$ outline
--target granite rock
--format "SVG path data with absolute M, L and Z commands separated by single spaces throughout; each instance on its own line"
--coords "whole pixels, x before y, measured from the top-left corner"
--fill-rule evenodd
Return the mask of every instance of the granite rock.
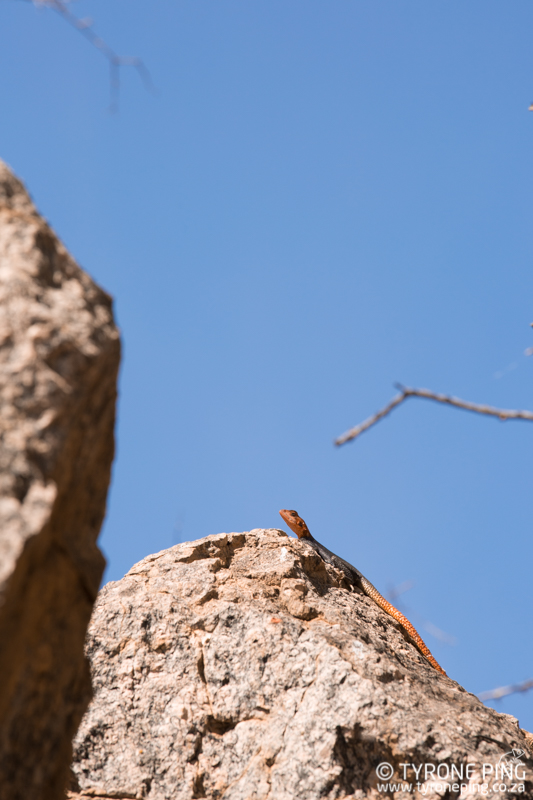
M 34 206 L 22 184 L 0 160 L 0 783 L 2 800 L 62 798 L 71 758 L 71 740 L 90 699 L 90 674 L 83 650 L 84 639 L 105 562 L 95 542 L 103 519 L 114 448 L 113 430 L 120 345 L 109 296 L 77 265 Z
M 189 800 L 197 798 L 236 800 L 309 800 L 347 798 L 465 797 L 483 782 L 483 763 L 494 769 L 501 760 L 517 759 L 523 797 L 533 798 L 531 754 L 516 719 L 489 709 L 450 678 L 438 674 L 408 639 L 402 628 L 370 599 L 348 585 L 344 575 L 322 561 L 306 542 L 290 538 L 280 530 L 255 530 L 244 533 L 220 534 L 177 546 L 142 560 L 121 580 L 103 587 L 96 604 L 87 639 L 95 695 L 75 738 L 70 799 L 133 798 L 155 800 Z M 442 788 L 453 764 L 463 775 L 461 790 Z M 424 779 L 425 763 L 438 770 L 438 780 Z M 490 789 L 482 796 L 504 798 L 516 795 Z

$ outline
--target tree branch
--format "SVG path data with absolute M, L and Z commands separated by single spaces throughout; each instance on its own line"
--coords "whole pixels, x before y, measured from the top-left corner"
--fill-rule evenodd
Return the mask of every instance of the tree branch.
M 428 620 L 424 619 L 421 615 L 416 612 L 405 607 L 403 603 L 397 602 L 400 595 L 412 588 L 414 585 L 413 581 L 406 581 L 398 586 L 392 586 L 387 590 L 386 598 L 401 611 L 405 610 L 405 614 L 414 615 L 421 620 L 421 627 L 431 635 L 443 642 L 454 647 L 457 643 L 456 637 L 450 635 L 443 631 Z
M 400 384 L 394 384 L 401 391 L 389 404 L 375 414 L 351 429 L 335 440 L 334 444 L 339 446 L 358 437 L 362 433 L 378 422 L 409 397 L 419 397 L 450 405 L 464 410 L 495 417 L 503 421 L 511 419 L 518 419 L 533 421 L 533 412 L 529 411 L 509 410 L 500 409 L 485 405 L 473 403 L 445 395 L 435 393 L 425 389 L 416 389 L 404 386 Z
M 530 679 L 518 684 L 500 687 L 479 694 L 478 698 L 483 701 L 488 700 L 497 700 L 514 693 L 525 692 L 532 688 L 533 688 L 533 679 Z
M 143 61 L 139 57 L 120 56 L 102 39 L 92 30 L 92 19 L 82 19 L 73 14 L 68 7 L 69 0 L 29 0 L 37 7 L 44 6 L 53 10 L 64 18 L 68 23 L 82 34 L 108 61 L 110 68 L 110 96 L 111 100 L 109 110 L 112 114 L 118 110 L 118 102 L 120 91 L 120 66 L 134 66 L 148 91 L 155 93 L 155 89 L 148 71 Z

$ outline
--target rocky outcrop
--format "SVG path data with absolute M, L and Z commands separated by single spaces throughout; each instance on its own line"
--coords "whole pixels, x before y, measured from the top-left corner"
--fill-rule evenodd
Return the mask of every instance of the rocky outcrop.
M 75 739 L 71 800 L 110 798 L 262 800 L 311 800 L 341 798 L 467 797 L 469 793 L 490 797 L 512 797 L 511 784 L 522 786 L 521 796 L 533 798 L 531 754 L 516 720 L 486 707 L 454 681 L 437 673 L 404 635 L 399 625 L 365 596 L 349 588 L 344 575 L 322 561 L 304 540 L 291 539 L 279 530 L 255 530 L 248 533 L 221 534 L 178 546 L 142 560 L 120 581 L 108 584 L 100 593 L 89 629 L 87 650 L 91 663 L 95 696 Z M 513 779 L 498 780 L 498 792 L 492 789 L 502 764 L 513 771 Z M 507 780 L 509 791 L 500 790 Z
M 84 638 L 105 562 L 95 543 L 103 519 L 112 458 L 119 337 L 112 317 L 111 299 L 80 269 L 38 213 L 20 181 L 0 161 L 0 783 L 2 800 L 51 800 L 62 797 L 71 756 L 71 740 L 90 699 L 90 675 L 83 651 Z

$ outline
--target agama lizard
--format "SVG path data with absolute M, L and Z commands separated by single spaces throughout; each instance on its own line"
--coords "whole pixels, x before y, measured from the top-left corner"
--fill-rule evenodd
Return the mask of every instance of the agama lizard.
M 406 617 L 387 601 L 376 589 L 356 568 L 321 545 L 311 534 L 304 520 L 293 510 L 282 509 L 279 513 L 290 529 L 301 539 L 305 540 L 325 562 L 334 566 L 345 574 L 351 584 L 357 586 L 381 608 L 399 622 L 431 665 L 441 674 L 446 675 L 445 671 L 441 668 L 416 630 Z

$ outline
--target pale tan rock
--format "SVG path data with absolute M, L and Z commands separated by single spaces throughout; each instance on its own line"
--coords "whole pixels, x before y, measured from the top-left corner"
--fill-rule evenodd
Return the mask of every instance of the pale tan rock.
M 0 161 L 0 783 L 2 800 L 51 800 L 62 797 L 71 753 L 70 742 L 90 698 L 89 670 L 83 654 L 84 637 L 105 563 L 95 542 L 103 519 L 114 446 L 113 437 L 119 340 L 112 314 L 111 299 L 80 269 L 35 208 L 21 182 Z
M 494 712 L 450 679 L 437 673 L 402 633 L 402 629 L 367 597 L 348 588 L 343 575 L 324 563 L 308 545 L 277 530 L 255 530 L 248 533 L 221 534 L 178 546 L 142 560 L 120 581 L 104 586 L 95 607 L 87 642 L 95 695 L 76 736 L 71 799 L 120 797 L 177 800 L 205 797 L 232 800 L 316 800 L 320 798 L 459 797 L 459 793 L 428 786 L 410 791 L 380 789 L 380 784 L 397 783 L 403 772 L 402 764 L 454 764 L 473 773 L 462 781 L 469 792 L 482 774 L 482 763 L 493 765 L 513 748 L 526 751 L 524 738 L 515 719 Z M 521 797 L 533 797 L 530 755 L 522 757 L 528 775 Z M 385 761 L 396 771 L 392 781 L 380 780 L 375 769 Z M 491 790 L 483 797 L 517 796 Z M 410 767 L 406 774 L 412 783 L 414 776 Z

